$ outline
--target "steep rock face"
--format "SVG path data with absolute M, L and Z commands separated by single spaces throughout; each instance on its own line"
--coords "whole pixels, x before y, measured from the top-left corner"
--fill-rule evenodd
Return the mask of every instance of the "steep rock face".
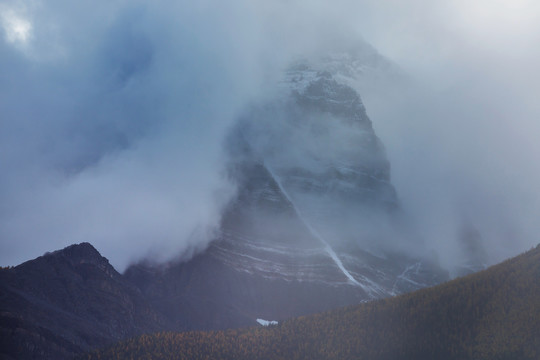
M 71 358 L 74 354 L 145 332 L 167 328 L 164 318 L 152 309 L 139 290 L 124 280 L 120 274 L 87 242 L 50 253 L 10 269 L 0 270 L 0 328 L 2 340 L 1 352 L 2 358 L 24 359 L 29 358 Z
M 206 251 L 188 262 L 160 267 L 138 264 L 127 270 L 126 277 L 140 288 L 155 306 L 182 329 L 212 329 L 243 325 L 255 325 L 257 318 L 277 320 L 396 294 L 435 284 L 446 279 L 448 275 L 433 263 L 407 251 L 408 247 L 420 246 L 401 224 L 401 212 L 395 191 L 390 181 L 390 167 L 380 140 L 376 136 L 358 93 L 348 85 L 338 82 L 333 73 L 303 64 L 297 64 L 286 72 L 278 95 L 273 101 L 249 109 L 231 133 L 226 146 L 230 156 L 229 171 L 239 188 L 237 196 L 224 213 L 219 236 Z

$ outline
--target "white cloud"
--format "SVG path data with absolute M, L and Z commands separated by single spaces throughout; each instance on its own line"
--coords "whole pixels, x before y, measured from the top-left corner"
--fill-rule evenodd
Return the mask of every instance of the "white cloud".
M 5 33 L 5 37 L 6 41 L 15 45 L 23 46 L 30 40 L 32 33 L 33 28 L 31 22 L 13 9 L 3 6 L 5 7 L 0 7 L 0 20 Z

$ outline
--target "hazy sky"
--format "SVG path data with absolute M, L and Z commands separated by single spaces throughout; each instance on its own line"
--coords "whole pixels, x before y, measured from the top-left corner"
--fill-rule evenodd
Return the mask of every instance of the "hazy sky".
M 538 139 L 540 132 L 540 74 L 538 67 L 540 58 L 540 5 L 533 1 L 448 1 L 444 2 L 418 1 L 371 2 L 368 7 L 371 15 L 361 33 L 381 51 L 400 65 L 416 83 L 415 88 L 396 88 L 392 95 L 380 91 L 376 94 L 365 94 L 365 101 L 375 127 L 387 147 L 392 165 L 394 183 L 407 209 L 413 213 L 424 234 L 439 252 L 453 261 L 457 255 L 452 244 L 461 223 L 470 223 L 481 231 L 491 260 L 495 261 L 528 249 L 539 242 L 540 224 L 537 219 L 540 212 L 540 193 L 537 186 L 540 180 L 540 146 Z
M 234 189 L 222 179 L 222 138 L 246 104 L 264 96 L 269 82 L 289 59 L 300 54 L 324 50 L 329 44 L 353 42 L 362 36 L 409 75 L 409 85 L 375 84 L 362 95 L 377 132 L 386 145 L 398 194 L 431 245 L 442 253 L 452 253 L 456 229 L 465 221 L 479 228 L 494 257 L 514 254 L 538 243 L 540 203 L 539 124 L 540 75 L 536 65 L 540 63 L 540 5 L 527 0 L 487 1 L 293 1 L 132 1 L 78 2 L 58 0 L 0 2 L 0 264 L 13 265 L 75 242 L 89 241 L 120 270 L 132 260 L 152 253 L 162 259 L 207 243 L 219 218 L 219 211 Z

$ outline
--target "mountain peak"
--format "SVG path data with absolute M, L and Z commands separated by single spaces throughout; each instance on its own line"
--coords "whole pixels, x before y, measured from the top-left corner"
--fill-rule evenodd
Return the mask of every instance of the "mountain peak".
M 55 251 L 56 252 L 45 254 L 48 255 L 52 255 L 59 254 L 65 256 L 74 260 L 79 260 L 85 262 L 98 259 L 108 261 L 106 258 L 104 258 L 94 246 L 87 242 L 81 242 L 83 243 L 69 245 L 63 249 Z
M 91 244 L 85 242 L 54 251 L 0 273 L 0 293 L 2 298 L 0 320 L 0 358 L 40 358 L 57 359 L 72 358 L 74 354 L 105 345 L 111 341 L 166 328 L 166 320 L 153 310 L 137 288 L 127 282 Z
M 82 243 L 70 245 L 60 250 L 58 250 L 44 254 L 43 258 L 48 260 L 53 259 L 61 259 L 66 260 L 73 266 L 79 266 L 83 264 L 90 264 L 96 266 L 110 275 L 117 272 L 110 264 L 108 259 L 101 255 L 97 249 L 94 246 L 87 242 L 82 242 Z M 35 260 L 41 259 L 39 258 Z

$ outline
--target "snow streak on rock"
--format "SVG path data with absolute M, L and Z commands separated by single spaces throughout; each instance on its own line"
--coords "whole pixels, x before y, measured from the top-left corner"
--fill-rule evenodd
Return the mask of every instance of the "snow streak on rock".
M 257 323 L 259 323 L 261 325 L 266 327 L 272 325 L 278 325 L 278 321 L 272 320 L 256 319 Z
M 342 262 L 329 244 L 305 219 L 300 211 L 296 206 L 287 192 L 283 187 L 279 179 L 272 170 L 272 169 L 266 166 L 269 172 L 272 176 L 283 194 L 289 202 L 295 211 L 299 218 L 306 227 L 311 234 L 321 242 L 324 246 L 326 251 L 344 275 L 348 278 L 350 283 L 362 287 L 367 293 L 371 293 L 371 289 L 367 288 L 356 280 L 344 266 Z

